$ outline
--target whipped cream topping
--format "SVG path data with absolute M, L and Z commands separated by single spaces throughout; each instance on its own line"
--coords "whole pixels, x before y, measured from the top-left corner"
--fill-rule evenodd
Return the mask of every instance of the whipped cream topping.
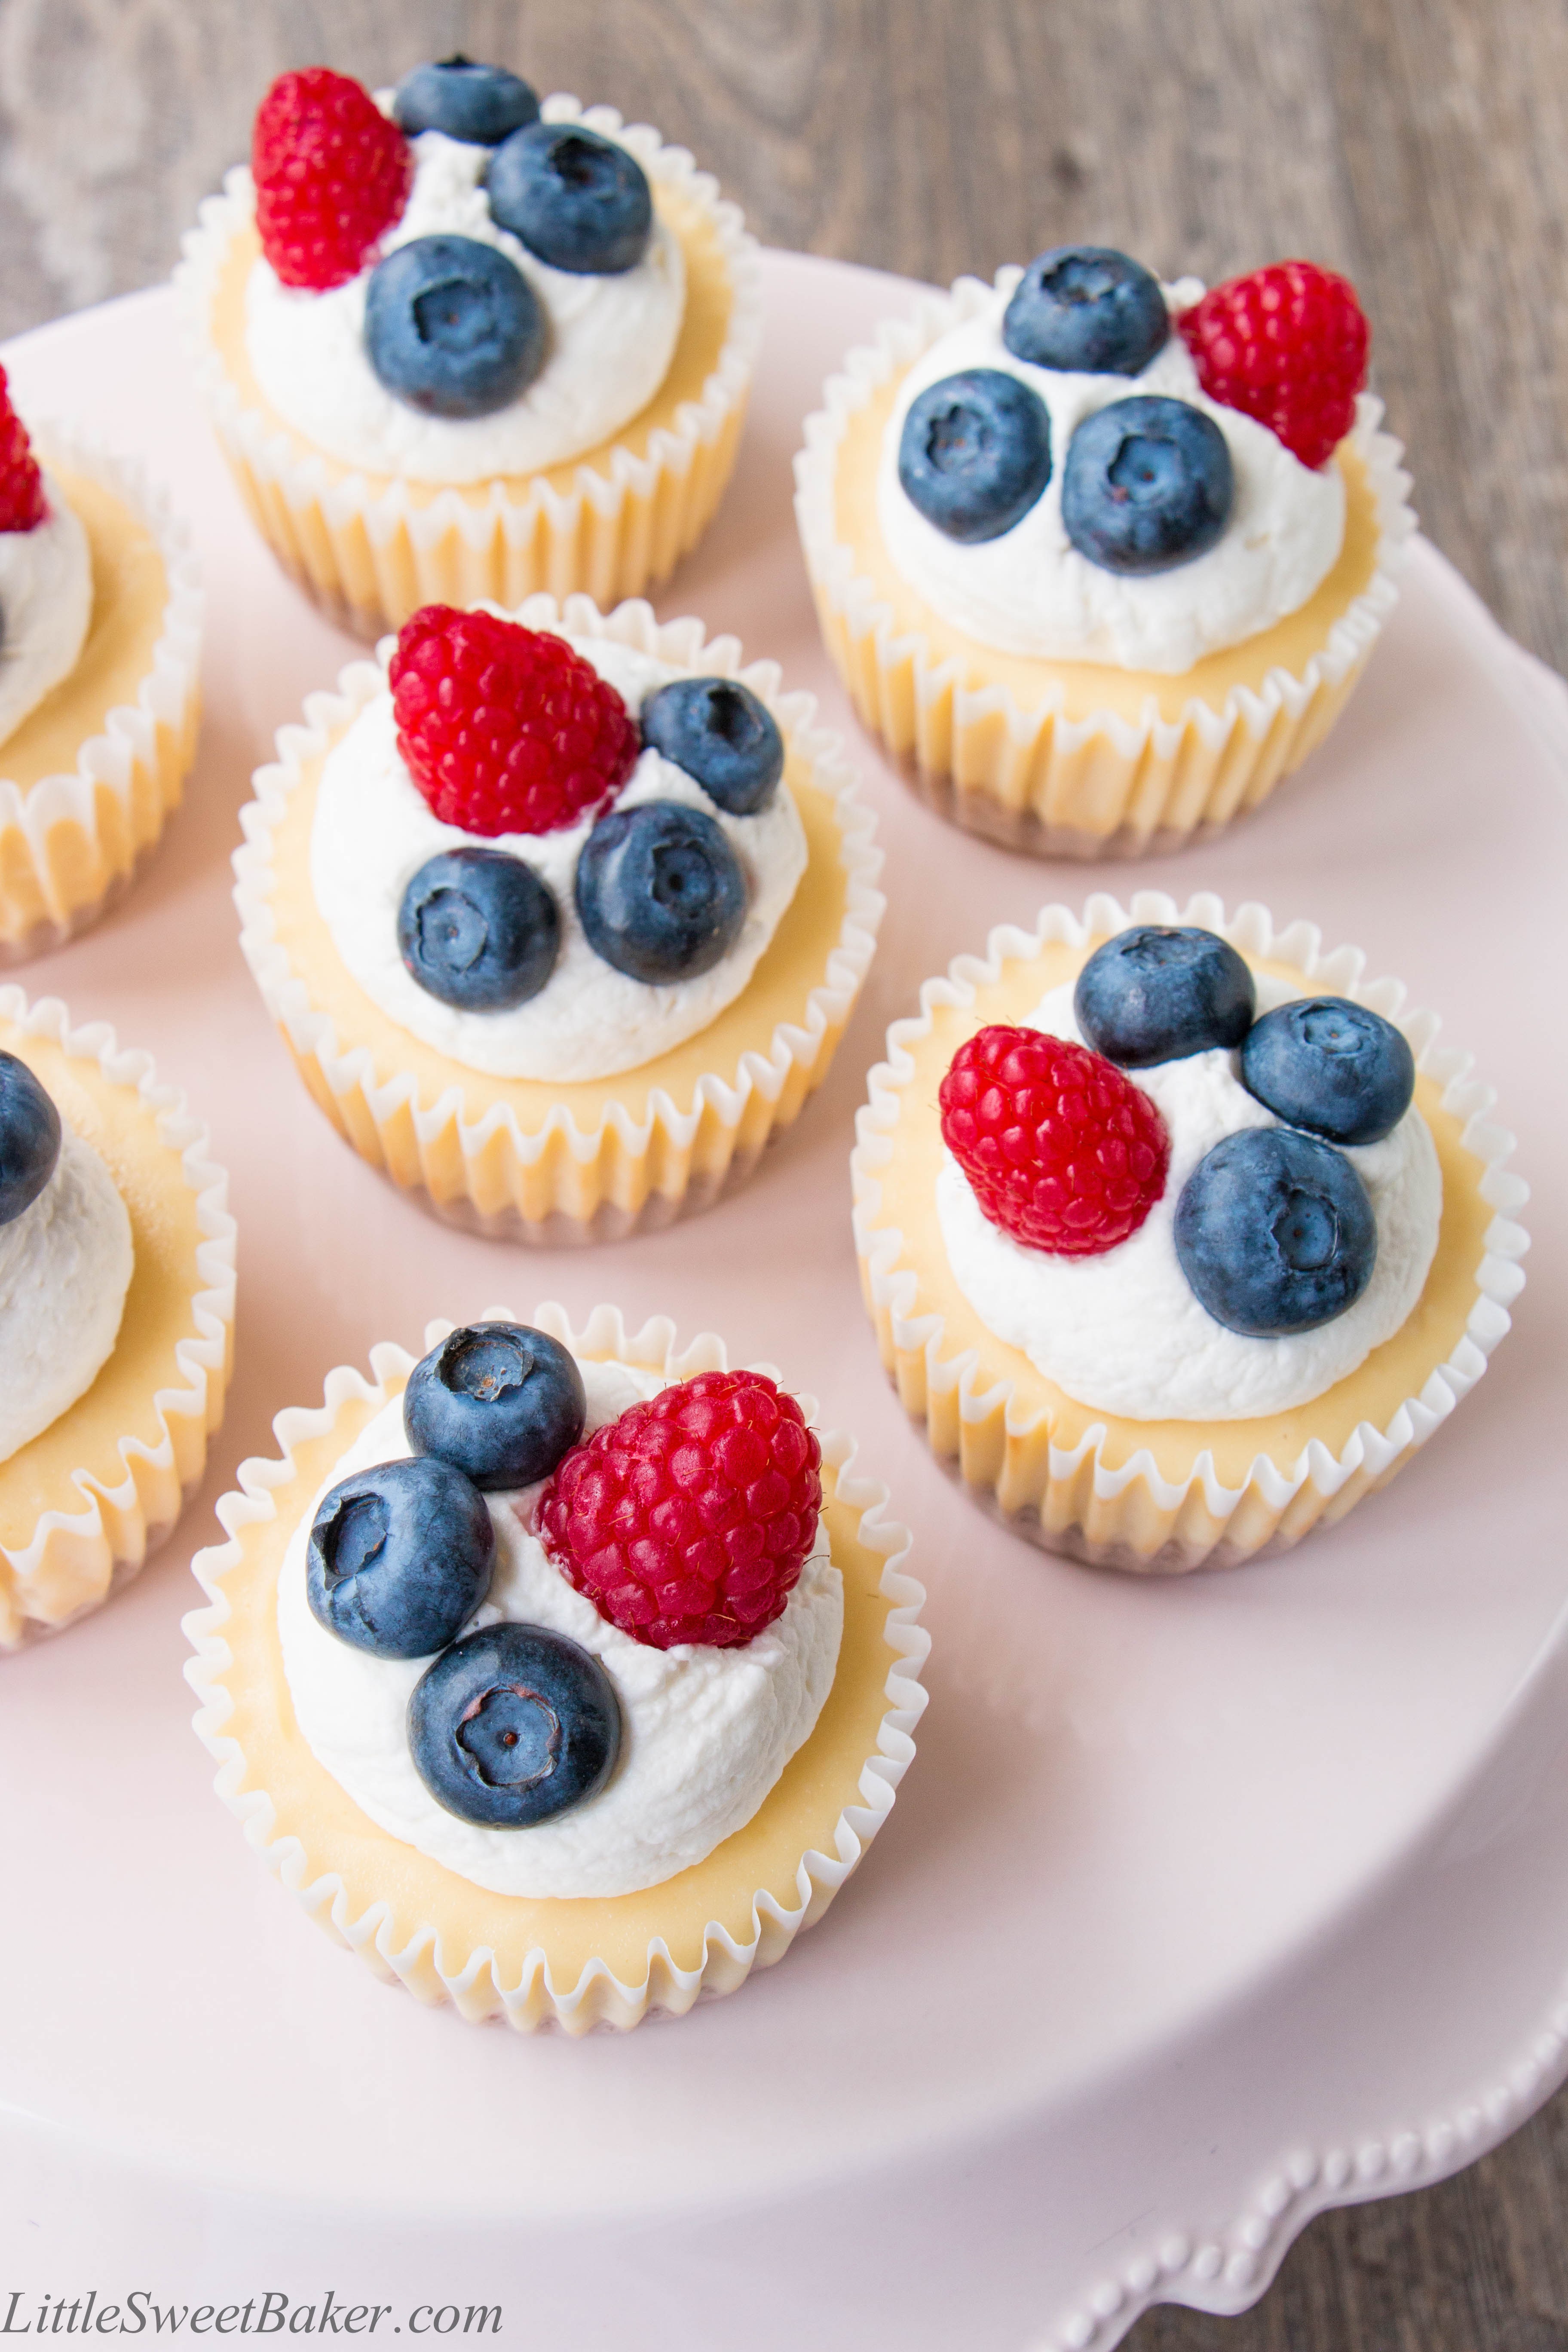
M 1309 470 L 1265 425 L 1209 399 L 1200 387 L 1192 356 L 1173 327 L 1164 346 L 1137 377 L 1050 370 L 1015 358 L 1003 341 L 1003 316 L 1023 271 L 1004 269 L 983 310 L 941 337 L 907 373 L 885 430 L 878 484 L 878 517 L 889 557 L 902 578 L 942 618 L 985 646 L 1018 656 L 1180 675 L 1205 656 L 1265 631 L 1305 604 L 1337 561 L 1345 530 L 1345 484 L 1336 463 Z M 1211 417 L 1225 436 L 1235 471 L 1235 501 L 1226 531 L 1210 551 L 1165 572 L 1140 576 L 1119 574 L 1092 562 L 1072 546 L 1061 518 L 1062 486 L 1072 434 L 1085 418 L 1116 401 L 1148 394 L 1181 398 Z M 904 418 L 917 394 L 950 374 L 975 367 L 1005 372 L 1032 388 L 1049 411 L 1053 474 L 1039 499 L 1012 530 L 991 541 L 965 545 L 950 539 L 920 513 L 899 484 L 898 456 Z M 1165 291 L 1172 312 L 1190 307 L 1204 291 L 1199 281 L 1185 278 Z
M 386 1016 L 426 1045 L 461 1064 L 493 1076 L 549 1081 L 599 1078 L 640 1066 L 705 1029 L 745 988 L 793 898 L 807 862 L 804 828 L 785 782 L 756 815 L 736 818 L 718 808 L 689 775 L 651 749 L 644 751 L 614 807 L 663 799 L 702 810 L 718 824 L 737 856 L 748 889 L 746 919 L 731 952 L 705 973 L 671 984 L 648 985 L 615 970 L 590 948 L 576 911 L 573 887 L 577 859 L 595 818 L 551 834 L 488 836 L 481 845 L 515 854 L 550 887 L 561 919 L 560 949 L 553 972 L 539 994 L 510 1011 L 475 1012 L 447 1005 L 423 990 L 405 969 L 397 945 L 397 916 L 407 882 L 431 856 L 479 839 L 437 819 L 398 751 L 391 694 L 384 690 L 363 708 L 323 764 L 312 828 L 310 871 L 316 901 L 346 968 Z M 646 697 L 683 672 L 614 641 L 560 633 L 637 711 Z
M 48 1183 L 26 1211 L 0 1228 L 0 1461 L 7 1460 L 85 1394 L 113 1349 L 133 1268 L 133 1246 L 129 1215 L 115 1183 L 99 1153 L 64 1124 L 59 1159 Z
M 43 483 L 48 510 L 43 522 L 30 531 L 0 531 L 0 745 L 9 739 L 44 698 L 75 667 L 90 622 L 93 593 L 90 554 L 85 529 L 52 478 L 46 471 Z
M 285 1671 L 299 1726 L 317 1759 L 367 1816 L 387 1832 L 491 1893 L 529 1897 L 615 1896 L 660 1883 L 700 1861 L 752 1818 L 816 1723 L 833 1682 L 843 1625 L 842 1578 L 830 1560 L 825 1530 L 781 1616 L 751 1643 L 731 1650 L 689 1644 L 660 1652 L 626 1636 L 564 1580 L 532 1531 L 531 1512 L 542 1487 L 486 1497 L 497 1535 L 496 1568 L 489 1595 L 465 1631 L 502 1621 L 535 1623 L 564 1634 L 600 1659 L 616 1689 L 624 1721 L 621 1753 L 612 1779 L 596 1797 L 529 1830 L 505 1831 L 472 1824 L 444 1810 L 425 1788 L 409 1754 L 405 1720 L 410 1694 L 431 1662 L 384 1660 L 351 1647 L 317 1623 L 305 1596 L 309 1528 L 324 1492 L 354 1471 L 408 1455 L 399 1397 L 380 1412 L 334 1466 L 291 1538 L 280 1572 L 277 1613 Z M 588 1403 L 586 1434 L 667 1384 L 658 1376 L 626 1364 L 582 1362 Z
M 954 1279 L 986 1327 L 1081 1404 L 1133 1419 L 1232 1420 L 1287 1412 L 1327 1391 L 1401 1327 L 1419 1299 L 1436 1247 L 1442 1204 L 1441 1173 L 1430 1129 L 1414 1106 L 1381 1142 L 1344 1150 L 1366 1187 L 1377 1227 L 1377 1258 L 1367 1289 L 1345 1313 L 1310 1331 L 1265 1339 L 1238 1334 L 1215 1321 L 1195 1297 L 1178 1260 L 1173 1234 L 1177 1201 L 1192 1169 L 1222 1137 L 1244 1128 L 1282 1125 L 1239 1084 L 1239 1054 L 1218 1049 L 1124 1075 L 1154 1099 L 1170 1131 L 1171 1157 L 1164 1192 L 1135 1234 L 1101 1255 L 1072 1259 L 1027 1247 L 986 1220 L 959 1164 L 947 1153 L 936 1186 L 939 1224 Z M 1069 983 L 1051 991 L 1027 1018 L 1029 1025 L 1081 1044 Z M 1260 1013 L 1307 992 L 1256 973 Z
M 463 485 L 496 477 L 525 475 L 578 457 L 611 437 L 651 400 L 668 372 L 685 311 L 685 269 L 680 243 L 657 215 L 647 251 L 635 268 L 605 277 L 563 273 L 542 263 L 491 217 L 482 181 L 492 151 L 429 131 L 411 141 L 416 173 L 407 207 L 366 268 L 342 286 L 321 291 L 286 288 L 263 255 L 253 264 L 246 292 L 246 347 L 258 384 L 272 407 L 311 443 L 345 465 L 421 482 Z M 363 348 L 365 295 L 374 261 L 415 238 L 435 234 L 469 237 L 505 253 L 530 283 L 547 325 L 548 347 L 543 368 L 518 399 L 487 415 L 463 419 L 428 415 L 391 394 L 377 378 Z

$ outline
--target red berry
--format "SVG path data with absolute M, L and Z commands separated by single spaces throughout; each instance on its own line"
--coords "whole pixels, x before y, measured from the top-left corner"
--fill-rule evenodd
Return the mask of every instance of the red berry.
M 45 520 L 47 510 L 39 467 L 32 453 L 28 432 L 12 405 L 5 372 L 0 366 L 0 531 L 30 531 Z
M 781 1614 L 816 1542 L 821 1501 L 820 1447 L 794 1399 L 760 1372 L 706 1372 L 635 1405 L 566 1455 L 540 1499 L 537 1520 L 544 1545 L 567 1579 L 609 1622 L 645 1644 L 665 1649 L 689 1642 L 730 1648 L 749 1642 Z
M 1164 1189 L 1171 1146 L 1163 1120 L 1153 1101 L 1109 1060 L 1087 1048 L 1031 1028 L 992 1024 L 961 1046 L 940 1087 L 941 1129 L 987 1218 L 1031 1247 L 1067 1256 L 1097 1255 L 1111 1249 L 1138 1230 Z
M 254 120 L 252 154 L 257 224 L 264 252 L 278 277 L 287 285 L 325 291 L 354 277 L 405 208 L 414 172 L 408 141 L 357 81 L 322 67 L 281 75 L 266 93 Z
M 574 824 L 616 793 L 630 773 L 640 751 L 639 730 L 621 696 L 560 637 L 482 613 L 429 604 L 416 612 L 402 628 L 389 670 L 401 751 L 418 787 L 439 820 L 476 835 L 542 834 Z
M 1303 464 L 1314 469 L 1324 465 L 1353 423 L 1356 395 L 1365 383 L 1370 331 L 1352 288 L 1345 278 L 1309 262 L 1288 260 L 1215 287 L 1176 321 L 1193 355 L 1203 389 L 1213 400 L 1246 414 L 1270 428 Z

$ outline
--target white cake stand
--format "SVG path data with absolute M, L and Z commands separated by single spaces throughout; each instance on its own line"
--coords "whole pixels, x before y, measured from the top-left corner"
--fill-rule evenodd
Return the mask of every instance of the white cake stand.
M 879 961 L 828 1086 L 747 1190 L 699 1222 L 612 1249 L 552 1256 L 485 1244 L 426 1221 L 340 1145 L 300 1089 L 239 960 L 227 888 L 237 812 L 274 730 L 353 652 L 279 578 L 246 522 L 187 388 L 169 297 L 159 291 L 26 336 L 5 353 L 24 410 L 81 416 L 163 471 L 197 527 L 212 593 L 208 719 L 190 802 L 149 874 L 99 930 L 21 976 L 151 1050 L 210 1122 L 241 1227 L 238 1379 L 207 1489 L 162 1561 L 96 1619 L 0 1665 L 0 1847 L 9 1897 L 0 1952 L 0 2248 L 8 2288 L 240 2305 L 265 2294 L 385 2307 L 378 2335 L 498 2303 L 513 2342 L 616 2352 L 857 2352 L 1110 2347 L 1160 2297 L 1229 2313 L 1252 2301 L 1314 2210 L 1450 2172 L 1518 2125 L 1568 2067 L 1568 1666 L 1561 1480 L 1568 1296 L 1561 1203 L 1567 694 L 1504 639 L 1443 561 L 1418 544 L 1403 605 L 1345 720 L 1304 776 L 1213 849 L 1132 871 L 1037 866 L 946 829 L 858 742 L 888 845 L 890 909 Z M 241 1454 L 269 1451 L 268 1417 L 384 1337 L 416 1344 L 426 1318 L 553 1297 L 710 1327 L 816 1391 L 914 1526 L 935 1644 L 920 1756 L 864 1873 L 781 1968 L 685 2020 L 577 2043 L 477 2031 L 374 1986 L 268 1880 L 211 1792 L 181 1673 L 188 1561 Z M 946 1483 L 885 1386 L 856 1291 L 846 1160 L 865 1070 L 924 976 L 1047 898 L 1144 883 L 1263 900 L 1363 946 L 1476 1049 L 1536 1191 L 1529 1289 L 1488 1378 L 1396 1487 L 1291 1557 L 1237 1573 L 1148 1587 L 1047 1559 L 990 1524 Z M 823 375 L 913 288 L 842 265 L 770 256 L 768 341 L 739 477 L 710 538 L 661 602 L 775 657 L 858 740 L 816 640 L 790 517 L 790 458 Z

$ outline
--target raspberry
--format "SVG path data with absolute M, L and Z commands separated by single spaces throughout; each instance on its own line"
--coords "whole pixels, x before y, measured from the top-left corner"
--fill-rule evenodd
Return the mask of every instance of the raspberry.
M 543 834 L 571 825 L 611 797 L 629 775 L 641 749 L 638 729 L 620 695 L 560 638 L 479 612 L 428 604 L 404 624 L 389 671 L 400 749 L 418 787 L 440 821 L 489 838 L 506 833 Z
M 396 124 L 384 116 L 362 84 L 323 67 L 279 76 L 266 94 L 255 117 L 252 151 L 258 229 L 266 257 L 283 284 L 323 291 L 353 278 L 405 208 L 414 171 L 407 140 Z
M 795 1401 L 763 1373 L 706 1372 L 633 1406 L 565 1456 L 539 1501 L 538 1524 L 544 1545 L 569 1581 L 625 1633 L 662 1650 L 689 1642 L 729 1648 L 748 1643 L 781 1614 L 815 1544 L 821 1500 L 820 1448 Z
M 45 520 L 47 511 L 40 470 L 32 453 L 28 432 L 12 405 L 5 369 L 0 366 L 0 531 L 29 531 Z
M 1271 429 L 1304 465 L 1314 469 L 1325 464 L 1353 422 L 1356 395 L 1365 382 L 1370 331 L 1352 288 L 1344 278 L 1312 263 L 1288 260 L 1214 288 L 1176 320 L 1194 358 L 1202 388 L 1213 400 L 1245 413 Z
M 1171 1146 L 1163 1121 L 1153 1101 L 1109 1060 L 1087 1048 L 1031 1028 L 993 1024 L 960 1047 L 940 1088 L 942 1133 L 963 1171 L 984 1215 L 1026 1245 L 1068 1257 L 1097 1255 L 1113 1248 L 1137 1230 L 1163 1192 Z

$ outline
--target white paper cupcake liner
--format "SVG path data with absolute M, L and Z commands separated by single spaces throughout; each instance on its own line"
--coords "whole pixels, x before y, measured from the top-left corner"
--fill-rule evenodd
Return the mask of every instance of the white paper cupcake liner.
M 126 889 L 179 803 L 194 754 L 200 713 L 199 664 L 205 601 L 187 529 L 142 467 L 68 425 L 44 419 L 29 426 L 39 460 L 53 472 L 85 476 L 122 504 L 149 532 L 162 559 L 167 590 L 162 626 L 133 703 L 116 704 L 80 744 L 74 771 L 50 774 L 23 788 L 5 775 L 6 748 L 0 743 L 0 963 L 18 961 L 54 948 L 86 929 Z
M 679 404 L 669 425 L 654 429 L 641 456 L 615 440 L 580 461 L 564 492 L 542 476 L 498 478 L 482 499 L 343 467 L 244 397 L 210 338 L 213 303 L 233 236 L 254 218 L 254 186 L 247 166 L 230 170 L 222 194 L 204 201 L 175 277 L 199 390 L 253 519 L 286 571 L 336 622 L 371 641 L 428 601 L 468 604 L 489 596 L 509 606 L 537 592 L 589 593 L 604 608 L 660 582 L 704 530 L 731 471 L 762 335 L 762 299 L 756 245 L 740 212 L 685 149 L 665 145 L 651 127 L 624 124 L 617 110 L 559 94 L 543 101 L 546 121 L 574 121 L 622 142 L 637 159 L 654 186 L 699 215 L 718 248 L 731 292 L 727 333 L 698 397 Z
M 177 1160 L 184 1186 L 195 1198 L 199 1241 L 190 1305 L 191 1330 L 174 1343 L 177 1381 L 154 1390 L 159 1440 L 123 1436 L 117 1445 L 119 1476 L 106 1481 L 101 1468 L 79 1467 L 60 1484 L 74 1492 L 40 1514 L 26 1545 L 0 1549 L 0 1652 L 63 1627 L 99 1604 L 135 1573 L 171 1528 L 205 1471 L 208 1441 L 221 1423 L 231 1364 L 236 1282 L 236 1225 L 226 1207 L 227 1177 L 210 1159 L 208 1129 L 189 1115 L 183 1094 L 158 1082 L 151 1055 L 121 1048 L 107 1023 L 73 1027 L 64 1003 L 47 997 L 31 1005 L 18 986 L 0 985 L 0 1022 L 60 1047 L 67 1055 L 89 1065 L 111 1087 L 131 1090 L 154 1113 L 160 1144 Z
M 1344 703 L 1397 599 L 1396 576 L 1415 522 L 1399 443 L 1380 430 L 1382 403 L 1362 394 L 1349 446 L 1365 467 L 1380 534 L 1373 576 L 1344 609 L 1302 671 L 1270 667 L 1258 688 L 1237 685 L 1218 706 L 1194 695 L 1173 719 L 1162 717 L 1152 695 L 1136 722 L 1110 707 L 1073 718 L 1047 664 L 1041 663 L 1041 692 L 1022 706 L 1008 683 L 972 683 L 965 662 L 938 659 L 924 635 L 906 626 L 861 571 L 856 551 L 839 538 L 835 499 L 838 460 L 852 420 L 891 379 L 904 373 L 949 330 L 973 318 L 994 299 L 994 288 L 965 276 L 946 294 L 924 294 L 910 318 L 882 322 L 872 343 L 854 349 L 823 390 L 824 407 L 805 420 L 805 446 L 795 458 L 797 522 L 825 640 L 865 725 L 879 737 L 924 800 L 953 822 L 1011 847 L 1047 856 L 1154 856 L 1213 834 L 1258 803 L 1317 746 Z M 973 666 L 984 667 L 985 649 L 976 645 Z
M 1527 1235 L 1516 1220 L 1529 1188 L 1506 1167 L 1515 1139 L 1491 1120 L 1495 1094 L 1472 1077 L 1472 1056 L 1437 1044 L 1437 1017 L 1405 1006 L 1405 989 L 1392 979 L 1364 980 L 1365 956 L 1349 946 L 1324 952 L 1317 928 L 1297 921 L 1278 931 L 1267 908 L 1249 902 L 1228 919 L 1217 897 L 1199 893 L 1183 908 L 1163 892 L 1141 892 L 1127 910 L 1105 893 L 1089 898 L 1081 919 L 1063 905 L 1046 906 L 1032 931 L 1007 925 L 991 932 L 984 959 L 963 956 L 921 988 L 921 1013 L 890 1026 L 885 1061 L 872 1068 L 852 1160 L 856 1242 L 866 1300 L 877 1328 L 884 1364 L 938 1456 L 979 1503 L 1031 1540 L 1098 1564 L 1165 1572 L 1230 1564 L 1289 1547 L 1314 1526 L 1337 1521 L 1363 1493 L 1386 1482 L 1439 1427 L 1483 1373 L 1522 1286 Z M 915 1060 L 938 1008 L 982 1006 L 1008 967 L 1032 963 L 1054 942 L 1079 948 L 1135 923 L 1194 924 L 1219 933 L 1247 955 L 1290 966 L 1308 986 L 1363 1003 L 1401 1027 L 1415 1052 L 1417 1070 L 1441 1088 L 1441 1108 L 1462 1124 L 1461 1148 L 1478 1166 L 1477 1192 L 1494 1213 L 1474 1276 L 1478 1294 L 1462 1339 L 1380 1427 L 1363 1421 L 1336 1452 L 1315 1437 L 1286 1465 L 1259 1451 L 1240 1485 L 1226 1484 L 1205 1448 L 1180 1480 L 1163 1475 L 1150 1448 L 1139 1447 L 1116 1469 L 1106 1463 L 1107 1427 L 1091 1408 L 1068 1403 L 1072 1420 L 1087 1424 L 1070 1447 L 1055 1443 L 1052 1412 L 1026 1410 L 1003 1366 L 1016 1351 L 997 1340 L 994 1355 L 951 1342 L 907 1235 L 883 1220 L 884 1172 L 894 1160 L 906 1107 L 934 1116 L 934 1086 Z
M 752 1895 L 745 1932 L 710 1919 L 697 1965 L 681 1965 L 660 1933 L 648 1937 L 643 1968 L 627 1981 L 597 1956 L 562 1975 L 542 1945 L 510 1950 L 499 1926 L 495 1940 L 468 1947 L 401 1897 L 356 1902 L 321 1839 L 294 1824 L 304 1800 L 292 1786 L 281 1800 L 262 1784 L 228 1727 L 236 1714 L 234 1639 L 249 1642 L 255 1627 L 232 1608 L 226 1581 L 246 1566 L 246 1531 L 278 1518 L 277 1493 L 300 1478 L 294 1450 L 334 1433 L 344 1407 L 358 1402 L 376 1410 L 400 1391 L 416 1359 L 389 1343 L 372 1349 L 373 1382 L 348 1366 L 329 1374 L 322 1408 L 285 1410 L 273 1423 L 282 1456 L 242 1463 L 239 1487 L 217 1505 L 229 1541 L 200 1552 L 192 1565 L 210 1601 L 183 1622 L 195 1654 L 184 1671 L 200 1701 L 195 1727 L 219 1766 L 215 1785 L 255 1850 L 320 1925 L 384 1979 L 400 1982 L 426 2002 L 448 2002 L 471 2020 L 497 2017 L 525 2032 L 553 2023 L 575 2036 L 598 2024 L 628 2029 L 654 2011 L 683 2014 L 700 1996 L 733 1991 L 754 1969 L 772 1965 L 823 1911 L 857 1866 L 888 1814 L 914 1751 L 913 1731 L 927 1701 L 921 1679 L 931 1640 L 919 1621 L 925 1592 L 903 1570 L 912 1538 L 887 1512 L 887 1488 L 855 1473 L 855 1442 L 837 1431 L 821 1436 L 824 1462 L 837 1475 L 838 1501 L 859 1516 L 854 1543 L 883 1560 L 877 1591 L 889 1603 L 883 1637 L 893 1656 L 884 1682 L 885 1708 L 858 1778 L 859 1802 L 842 1807 L 827 1851 L 807 1848 L 795 1869 L 793 1902 L 764 1888 Z M 578 1334 L 561 1307 L 546 1303 L 526 1319 L 589 1358 L 621 1360 L 678 1379 L 728 1366 L 723 1342 L 707 1333 L 679 1348 L 675 1324 L 658 1317 L 628 1334 L 616 1308 L 598 1307 Z M 275 1578 L 241 1606 L 275 1629 Z M 427 1349 L 454 1328 L 443 1320 L 427 1328 Z M 619 1902 L 656 1905 L 658 1886 Z M 510 1898 L 487 1897 L 498 1922 L 504 1919 Z M 518 1320 L 507 1307 L 489 1308 L 487 1318 Z M 386 1836 L 401 1863 L 410 1851 Z M 318 1482 L 311 1476 L 301 1501 L 308 1504 Z
M 619 1238 L 705 1209 L 741 1182 L 826 1075 L 870 963 L 886 900 L 875 887 L 883 857 L 837 736 L 815 728 L 815 697 L 783 690 L 776 664 L 745 661 L 736 638 L 707 639 L 695 618 L 659 625 L 648 605 L 635 600 L 603 616 L 585 597 L 557 602 L 541 594 L 510 615 L 528 626 L 612 638 L 680 668 L 739 677 L 764 699 L 834 804 L 846 889 L 844 919 L 820 977 L 803 991 L 797 1016 L 779 1023 L 730 1071 L 703 1074 L 688 1102 L 654 1087 L 641 1118 L 613 1099 L 595 1127 L 585 1131 L 561 1100 L 531 1127 L 504 1099 L 470 1119 L 459 1065 L 434 1099 L 425 1099 L 412 1073 L 380 1066 L 369 1045 L 344 1043 L 279 940 L 271 902 L 279 886 L 272 836 L 305 770 L 384 683 L 383 663 L 358 662 L 342 672 L 338 691 L 308 698 L 305 726 L 279 730 L 277 761 L 256 773 L 257 799 L 241 813 L 247 843 L 235 856 L 242 951 L 313 1097 L 356 1150 L 447 1221 L 494 1236 L 553 1245 Z

